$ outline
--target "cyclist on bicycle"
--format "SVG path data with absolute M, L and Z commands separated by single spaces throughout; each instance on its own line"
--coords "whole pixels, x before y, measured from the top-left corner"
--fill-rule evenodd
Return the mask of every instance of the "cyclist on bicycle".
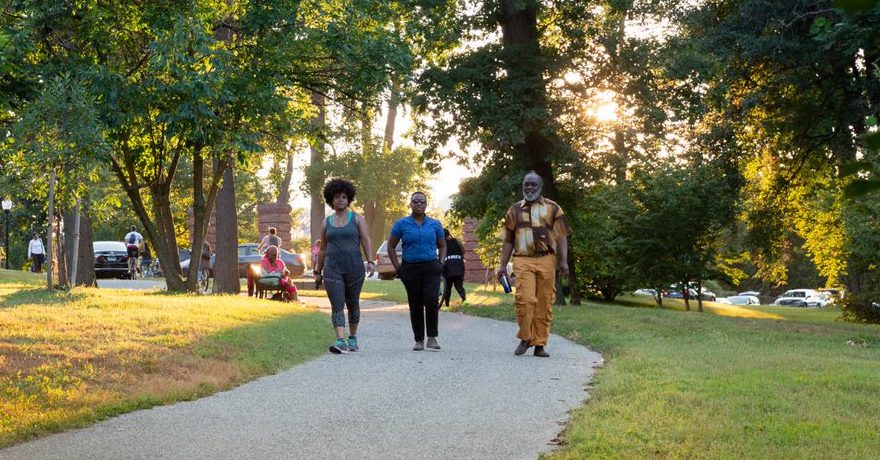
M 141 247 L 144 243 L 143 236 L 138 232 L 136 227 L 132 226 L 129 233 L 126 234 L 124 238 L 124 243 L 126 244 L 128 257 L 128 265 L 129 271 L 133 276 L 138 268 L 138 264 Z

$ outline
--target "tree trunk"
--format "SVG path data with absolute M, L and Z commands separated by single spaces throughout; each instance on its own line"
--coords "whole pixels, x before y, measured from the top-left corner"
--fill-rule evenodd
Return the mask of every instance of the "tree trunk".
M 388 105 L 388 110 L 384 134 L 383 149 L 390 152 L 393 148 L 393 143 L 395 131 L 397 113 L 397 109 L 400 99 L 400 84 L 396 78 L 392 77 L 392 83 Z
M 310 216 L 310 233 L 312 246 L 320 238 L 322 222 L 325 214 L 322 192 L 325 179 L 324 162 L 324 142 L 320 133 L 311 142 L 308 184 L 311 197 Z M 325 96 L 313 92 L 312 101 L 318 111 L 311 121 L 313 131 L 323 133 L 325 126 Z
M 235 176 L 233 167 L 227 167 L 223 174 L 223 182 L 218 195 L 216 210 L 216 239 L 213 293 L 236 294 L 240 292 L 240 288 L 238 268 L 238 233 L 237 208 L 235 190 Z
M 682 285 L 683 286 L 682 291 L 686 309 L 686 311 L 691 311 L 689 299 L 690 299 L 688 286 L 686 282 L 683 282 Z
M 73 225 L 71 228 L 73 229 L 72 246 L 67 252 L 70 258 L 68 265 L 70 268 L 70 275 L 69 282 L 70 286 L 75 286 L 77 277 L 79 257 L 80 231 L 81 200 L 77 198 L 73 213 Z
M 54 170 L 50 171 L 48 201 L 48 220 L 47 243 L 46 253 L 47 257 L 47 289 L 53 289 L 53 279 L 52 275 L 53 265 L 52 261 L 54 253 L 53 250 L 53 234 L 55 226 L 54 223 L 54 207 L 56 174 Z
M 516 158 L 520 159 L 525 170 L 534 170 L 544 181 L 543 194 L 552 199 L 558 199 L 550 153 L 557 148 L 558 140 L 549 123 L 549 113 L 544 79 L 545 65 L 541 54 L 537 21 L 538 0 L 500 0 L 500 20 L 504 50 L 504 65 L 510 81 L 525 82 L 519 97 L 523 112 L 533 114 L 528 118 L 519 122 L 519 127 L 524 135 L 524 143 L 512 147 Z
M 561 277 L 557 273 L 556 280 L 556 294 L 555 296 L 554 305 L 559 306 L 565 306 L 566 304 L 562 281 Z
M 139 214 L 146 230 L 155 234 L 155 238 L 151 238 L 156 254 L 160 262 L 168 291 L 179 292 L 185 290 L 180 265 L 180 260 L 174 227 L 173 218 L 170 211 L 170 200 L 165 187 L 151 187 L 151 196 L 153 204 L 153 211 L 155 218 L 155 228 L 151 223 L 148 216 Z
M 214 207 L 222 178 L 226 170 L 231 168 L 233 159 L 231 155 L 218 161 L 212 169 L 211 179 L 208 185 L 207 194 L 205 192 L 204 169 L 205 165 L 202 148 L 195 148 L 193 162 L 194 171 L 193 178 L 193 214 L 194 218 L 193 233 L 191 237 L 191 248 L 192 252 L 186 285 L 187 289 L 193 292 L 197 290 L 198 272 L 200 268 L 202 249 L 206 239 L 210 218 L 214 211 Z
M 283 175 L 281 183 L 279 184 L 278 195 L 276 201 L 277 204 L 290 204 L 290 197 L 291 199 L 290 188 L 294 169 L 293 164 L 294 154 L 292 149 L 288 150 L 287 155 L 284 175 Z
M 93 232 L 91 220 L 88 211 L 88 197 L 85 196 L 80 207 L 79 230 L 79 240 L 78 249 L 73 248 L 76 237 L 68 239 L 65 253 L 69 255 L 68 265 L 71 269 L 70 285 L 75 286 L 92 286 L 96 285 L 96 277 L 94 267 Z M 72 228 L 76 235 L 76 227 L 75 221 L 76 219 L 74 213 L 69 212 L 64 215 L 65 224 L 65 228 Z M 77 262 L 74 264 L 73 258 L 74 253 L 76 256 Z
M 703 308 L 702 289 L 702 285 L 700 280 L 698 280 L 697 283 L 697 294 L 698 294 L 697 298 L 698 310 L 699 312 L 703 312 Z

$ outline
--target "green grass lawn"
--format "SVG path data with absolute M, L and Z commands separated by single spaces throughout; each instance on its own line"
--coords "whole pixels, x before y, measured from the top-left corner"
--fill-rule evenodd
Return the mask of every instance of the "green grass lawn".
M 652 309 L 650 298 L 627 297 L 622 300 L 631 306 L 588 302 L 581 306 L 555 307 L 552 331 L 603 353 L 606 361 L 590 386 L 591 401 L 575 412 L 563 437 L 563 446 L 552 458 L 745 458 L 749 459 L 804 458 L 878 458 L 880 451 L 880 326 L 839 322 L 839 310 L 774 307 L 743 308 L 706 303 L 707 313 L 683 312 L 681 302 L 666 302 L 670 308 Z M 473 303 L 460 309 L 465 313 L 514 321 L 512 296 L 496 295 L 502 302 L 489 306 Z M 552 353 L 552 340 L 547 349 Z
M 43 277 L 26 273 L 0 270 L 0 447 L 40 435 L 89 424 L 110 416 L 150 406 L 201 397 L 303 362 L 326 352 L 326 344 L 334 337 L 325 314 L 301 305 L 244 298 L 240 296 L 169 295 L 162 292 L 80 288 L 67 292 L 46 292 Z

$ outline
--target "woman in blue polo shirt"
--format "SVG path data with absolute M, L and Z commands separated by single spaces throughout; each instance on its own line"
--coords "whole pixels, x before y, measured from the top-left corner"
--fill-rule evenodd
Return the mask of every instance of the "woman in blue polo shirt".
M 437 350 L 441 348 L 437 341 L 439 308 L 438 294 L 442 272 L 441 260 L 445 260 L 446 246 L 442 224 L 437 220 L 426 216 L 427 198 L 423 192 L 414 192 L 411 197 L 411 215 L 396 221 L 391 230 L 387 245 L 389 258 L 397 273 L 406 288 L 415 343 L 413 350 L 418 352 L 426 347 Z M 402 241 L 402 263 L 397 259 L 396 246 Z M 426 332 L 428 338 L 426 345 L 425 341 Z

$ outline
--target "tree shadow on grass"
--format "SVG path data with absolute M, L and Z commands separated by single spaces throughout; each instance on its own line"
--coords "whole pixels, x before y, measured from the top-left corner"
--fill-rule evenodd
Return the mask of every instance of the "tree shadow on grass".
M 80 301 L 88 296 L 83 292 L 75 292 L 60 290 L 54 290 L 50 291 L 44 288 L 38 288 L 28 285 L 2 285 L 0 288 L 0 309 L 5 309 L 17 307 L 21 305 L 30 304 L 54 306 Z

